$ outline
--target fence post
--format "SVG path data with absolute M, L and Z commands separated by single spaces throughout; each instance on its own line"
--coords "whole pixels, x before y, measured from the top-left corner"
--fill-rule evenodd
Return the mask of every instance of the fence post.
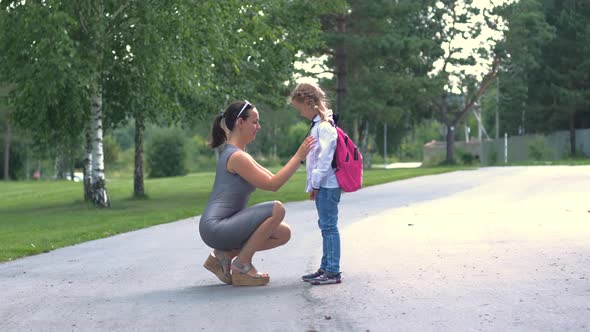
M 508 145 L 507 134 L 505 131 L 504 140 L 504 163 L 506 164 L 508 160 Z

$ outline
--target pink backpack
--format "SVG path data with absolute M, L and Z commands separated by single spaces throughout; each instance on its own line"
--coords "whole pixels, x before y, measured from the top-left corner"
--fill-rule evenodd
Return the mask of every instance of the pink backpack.
M 346 192 L 354 192 L 362 187 L 363 175 L 363 158 L 358 148 L 344 131 L 339 127 L 332 123 L 335 127 L 337 131 L 337 143 L 333 161 L 332 163 L 338 183 L 341 189 Z

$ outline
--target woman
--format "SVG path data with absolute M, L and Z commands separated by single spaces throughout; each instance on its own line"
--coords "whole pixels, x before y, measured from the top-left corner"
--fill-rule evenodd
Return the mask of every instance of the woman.
M 274 248 L 287 243 L 290 238 L 290 227 L 284 222 L 285 210 L 283 205 L 280 201 L 265 202 L 247 208 L 249 196 L 257 187 L 264 190 L 277 191 L 294 174 L 313 146 L 314 138 L 307 137 L 295 154 L 281 170 L 274 174 L 257 163 L 246 151 L 247 144 L 254 140 L 257 132 L 261 129 L 259 122 L 259 114 L 255 107 L 247 101 L 238 101 L 229 105 L 225 111 L 216 117 L 212 130 L 212 139 L 210 146 L 214 148 L 226 143 L 218 159 L 214 186 L 208 202 L 200 220 L 199 229 L 201 237 L 206 244 L 214 249 L 204 265 L 222 281 L 228 284 L 253 286 L 267 284 L 270 279 L 268 274 L 259 273 L 251 264 L 253 255 L 258 251 Z M 222 128 L 223 123 L 227 131 Z

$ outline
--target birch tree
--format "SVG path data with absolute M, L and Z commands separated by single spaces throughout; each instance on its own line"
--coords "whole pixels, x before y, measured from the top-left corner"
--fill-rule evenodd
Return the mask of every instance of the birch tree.
M 85 183 L 84 198 L 92 200 L 97 207 L 109 207 L 110 202 L 106 187 L 103 146 L 105 82 L 114 69 L 113 42 L 119 34 L 119 18 L 125 16 L 125 10 L 132 2 L 105 1 L 92 1 L 70 2 L 54 1 L 30 2 L 4 1 L 0 2 L 4 14 L 2 48 L 7 50 L 2 66 L 6 75 L 16 87 L 13 96 L 15 107 L 15 119 L 22 128 L 29 129 L 36 142 L 46 142 L 57 145 L 81 136 L 86 131 Z
M 228 0 L 219 2 L 210 1 L 204 2 L 182 1 L 158 4 L 143 2 L 132 2 L 116 20 L 119 31 L 112 44 L 114 69 L 109 73 L 105 83 L 105 111 L 113 126 L 121 122 L 133 121 L 135 128 L 134 197 L 146 195 L 143 180 L 143 132 L 147 123 L 162 125 L 179 124 L 187 125 L 205 119 L 207 114 L 218 111 L 230 98 L 245 99 L 272 105 L 283 105 L 286 87 L 283 82 L 291 80 L 295 55 L 299 50 L 319 42 L 319 17 L 328 5 L 309 5 L 302 11 L 303 1 L 293 1 L 286 3 L 276 0 L 263 2 Z
M 319 17 L 330 4 L 302 1 L 244 1 L 233 0 L 196 2 L 191 0 L 149 1 L 125 1 L 93 0 L 73 2 L 50 0 L 40 2 L 0 1 L 10 19 L 2 24 L 9 37 L 1 44 L 10 50 L 6 67 L 11 67 L 10 75 L 19 88 L 15 100 L 19 122 L 26 129 L 51 117 L 37 132 L 39 141 L 56 142 L 63 136 L 85 137 L 85 197 L 103 208 L 110 205 L 105 183 L 102 141 L 103 130 L 131 120 L 136 125 L 134 193 L 139 196 L 143 195 L 143 131 L 147 122 L 164 125 L 196 121 L 217 110 L 230 98 L 251 98 L 276 105 L 283 103 L 287 88 L 283 83 L 291 78 L 296 53 L 319 41 Z M 47 83 L 56 80 L 62 84 L 55 89 L 46 87 Z M 28 70 L 32 65 L 39 70 Z

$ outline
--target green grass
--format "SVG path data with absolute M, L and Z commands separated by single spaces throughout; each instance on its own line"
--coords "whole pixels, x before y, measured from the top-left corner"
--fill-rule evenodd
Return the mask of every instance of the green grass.
M 201 214 L 203 210 L 213 183 L 214 173 L 196 173 L 181 177 L 145 180 L 147 199 L 131 199 L 133 184 L 132 179 L 108 179 L 107 187 L 113 206 L 107 209 L 98 209 L 83 201 L 83 184 L 65 181 L 17 182 L 0 182 L 0 262 L 49 251 L 58 248 L 150 226 L 174 221 Z M 443 173 L 458 170 L 458 167 L 435 167 L 431 168 L 380 170 L 365 170 L 364 186 L 369 186 L 418 176 Z M 303 192 L 305 177 L 305 172 L 299 172 L 277 193 L 258 190 L 251 196 L 250 205 L 269 200 L 294 201 L 307 199 L 307 194 Z
M 549 160 L 545 161 L 535 160 L 530 160 L 515 162 L 509 162 L 507 165 L 501 164 L 501 166 L 537 166 L 560 165 L 578 166 L 583 165 L 590 165 L 590 158 L 586 157 L 579 157 L 577 158 L 569 158 L 557 160 Z

